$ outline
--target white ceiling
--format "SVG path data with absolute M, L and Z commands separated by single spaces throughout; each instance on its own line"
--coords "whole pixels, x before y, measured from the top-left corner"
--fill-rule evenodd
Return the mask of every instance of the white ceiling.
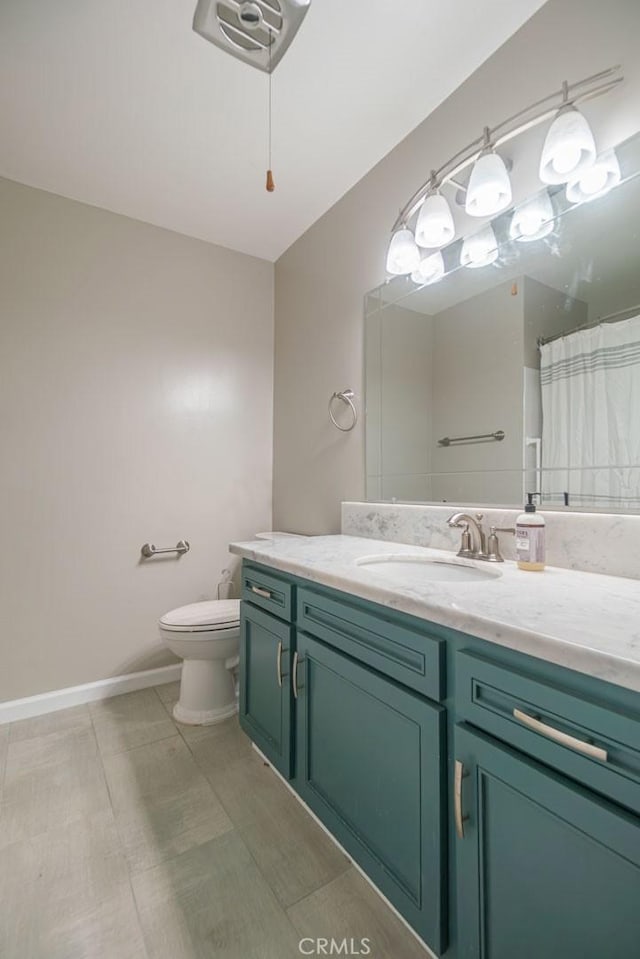
M 539 7 L 544 0 L 313 0 L 305 21 L 273 77 L 275 194 L 265 192 L 267 75 L 236 60 L 191 32 L 194 0 L 0 0 L 0 175 L 273 261 L 469 75 Z

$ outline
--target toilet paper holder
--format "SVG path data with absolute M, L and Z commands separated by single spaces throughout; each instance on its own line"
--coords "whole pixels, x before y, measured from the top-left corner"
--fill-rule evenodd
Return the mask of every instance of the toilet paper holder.
M 180 540 L 175 547 L 165 548 L 157 548 L 154 544 L 145 543 L 141 548 L 141 555 L 145 558 L 150 558 L 159 554 L 173 553 L 174 552 L 180 555 L 187 553 L 190 549 L 190 545 L 188 541 L 184 540 Z

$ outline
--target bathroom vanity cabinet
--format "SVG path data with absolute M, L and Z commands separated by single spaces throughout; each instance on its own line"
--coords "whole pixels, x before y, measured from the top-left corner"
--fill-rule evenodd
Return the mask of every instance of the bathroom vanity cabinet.
M 438 950 L 444 947 L 443 910 L 444 834 L 444 709 L 302 632 L 296 639 L 299 659 L 295 741 L 296 769 L 294 783 L 301 797 L 419 933 Z
M 532 959 L 556 955 L 568 959 L 625 959 L 638 953 L 640 931 L 640 695 L 309 581 L 245 560 L 242 579 L 240 720 L 243 728 L 351 856 L 436 954 L 452 959 Z

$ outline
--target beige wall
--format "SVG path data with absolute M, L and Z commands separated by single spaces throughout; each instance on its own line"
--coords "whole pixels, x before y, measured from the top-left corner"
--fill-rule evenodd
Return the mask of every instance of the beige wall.
M 213 596 L 221 568 L 231 563 L 226 544 L 271 524 L 273 309 L 273 268 L 272 264 L 0 179 L 0 427 L 3 445 L 0 460 L 1 543 L 0 558 L 0 701 L 85 682 L 171 661 L 158 641 L 156 619 L 171 607 Z M 191 541 L 192 551 L 182 558 L 138 562 L 144 541 L 167 547 L 183 537 Z
M 367 318 L 366 358 L 367 404 L 366 428 L 367 432 L 367 494 L 369 499 L 384 499 L 423 500 L 431 498 L 430 483 L 432 440 L 431 412 L 432 404 L 432 331 L 431 318 L 396 304 Z
M 494 489 L 499 482 L 504 503 L 519 502 L 522 478 L 518 473 L 522 464 L 523 296 L 512 294 L 512 282 L 508 281 L 441 312 L 434 319 L 434 357 L 433 406 L 434 444 L 440 438 L 484 434 L 503 429 L 506 438 L 500 442 L 461 443 L 446 447 L 434 445 L 433 468 L 434 472 L 433 491 L 435 500 L 460 499 L 464 502 L 481 502 L 480 490 L 486 486 L 478 474 L 494 471 L 486 485 Z M 491 495 L 489 502 L 497 501 Z
M 563 79 L 575 80 L 617 63 L 624 65 L 625 85 L 607 98 L 588 104 L 588 114 L 603 149 L 637 131 L 640 94 L 640 60 L 637 55 L 637 39 L 640 34 L 640 4 L 635 0 L 549 0 L 545 6 L 440 107 L 349 192 L 278 260 L 276 267 L 275 315 L 274 526 L 304 532 L 326 532 L 339 530 L 341 500 L 361 500 L 364 496 L 364 430 L 362 421 L 353 433 L 339 434 L 328 421 L 326 406 L 332 391 L 352 386 L 362 407 L 363 366 L 362 329 L 363 294 L 384 280 L 384 260 L 388 234 L 397 210 L 423 180 L 430 167 L 436 167 L 479 132 L 481 125 L 495 123 L 558 86 Z M 516 189 L 523 196 L 531 192 L 535 182 L 535 150 L 513 170 Z
M 572 297 L 567 293 L 556 290 L 526 275 L 521 282 L 521 291 L 524 301 L 524 366 L 531 368 L 540 369 L 540 352 L 538 346 L 538 338 L 554 337 L 572 330 L 588 322 L 589 306 L 583 301 Z

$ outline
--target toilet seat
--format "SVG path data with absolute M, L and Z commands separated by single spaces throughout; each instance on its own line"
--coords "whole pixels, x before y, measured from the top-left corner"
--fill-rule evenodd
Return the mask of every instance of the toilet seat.
M 205 601 L 186 605 L 172 610 L 164 614 L 159 622 L 161 628 L 170 632 L 209 633 L 217 631 L 224 632 L 238 627 L 240 618 L 240 600 L 221 600 Z

